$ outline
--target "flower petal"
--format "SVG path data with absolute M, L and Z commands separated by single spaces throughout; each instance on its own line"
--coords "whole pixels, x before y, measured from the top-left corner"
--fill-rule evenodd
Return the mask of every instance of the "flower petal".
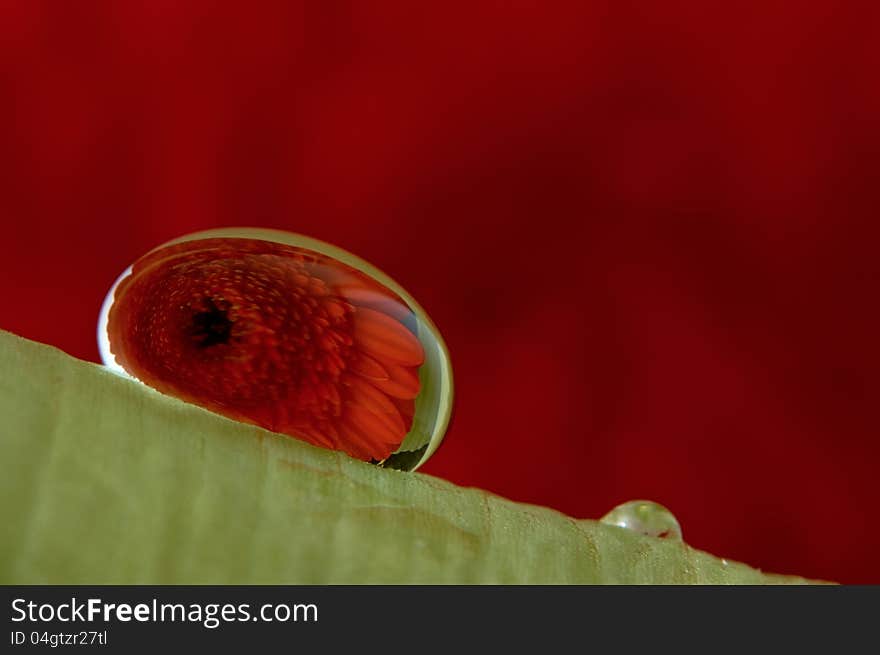
M 390 316 L 374 310 L 358 306 L 354 314 L 354 342 L 370 354 L 381 360 L 389 360 L 407 366 L 419 366 L 425 361 L 424 349 L 418 339 L 402 324 Z

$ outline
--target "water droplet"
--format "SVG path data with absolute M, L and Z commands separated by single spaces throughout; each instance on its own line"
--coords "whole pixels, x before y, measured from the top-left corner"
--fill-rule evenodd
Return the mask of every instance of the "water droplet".
M 102 361 L 112 370 L 140 381 L 160 391 L 230 417 L 393 468 L 415 470 L 436 450 L 448 426 L 452 405 L 452 376 L 448 353 L 439 332 L 416 301 L 391 278 L 358 257 L 329 244 L 297 234 L 272 230 L 246 228 L 213 230 L 187 235 L 151 250 L 125 270 L 108 293 L 99 317 L 98 338 Z
M 638 533 L 654 537 L 678 540 L 682 540 L 682 534 L 680 526 L 674 515 L 665 507 L 652 501 L 642 500 L 636 500 L 624 503 L 616 507 L 600 519 L 602 523 L 632 530 Z

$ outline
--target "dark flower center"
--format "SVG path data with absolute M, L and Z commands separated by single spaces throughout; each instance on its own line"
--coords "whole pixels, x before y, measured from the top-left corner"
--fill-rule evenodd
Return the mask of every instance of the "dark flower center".
M 193 330 L 193 338 L 198 348 L 208 348 L 215 345 L 229 343 L 233 323 L 228 316 L 228 309 L 215 303 L 213 299 L 205 300 L 206 310 L 195 313 L 192 320 Z

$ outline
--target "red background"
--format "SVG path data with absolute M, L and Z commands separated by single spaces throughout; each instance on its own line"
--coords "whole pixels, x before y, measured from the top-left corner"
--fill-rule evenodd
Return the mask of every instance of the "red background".
M 117 273 L 152 246 L 195 229 L 244 224 L 289 229 L 330 241 L 361 255 L 392 275 L 423 304 L 448 340 L 456 371 L 457 407 L 453 428 L 425 472 L 582 517 L 598 517 L 620 501 L 647 496 L 673 509 L 691 545 L 771 570 L 850 582 L 880 583 L 878 492 L 878 229 L 880 214 L 880 14 L 875 3 L 708 3 L 381 2 L 243 3 L 220 10 L 209 2 L 49 3 L 6 1 L 0 14 L 0 327 L 95 361 L 94 326 L 101 300 Z

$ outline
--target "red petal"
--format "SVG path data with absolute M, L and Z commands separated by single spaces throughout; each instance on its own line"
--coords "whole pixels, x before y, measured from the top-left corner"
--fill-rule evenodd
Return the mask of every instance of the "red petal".
M 382 360 L 390 360 L 397 363 L 409 366 L 419 366 L 424 362 L 425 356 L 421 343 L 404 325 L 387 315 L 367 308 L 359 307 L 354 314 L 354 338 L 356 343 L 372 355 Z
M 394 403 L 398 409 L 401 415 L 410 426 L 415 413 L 415 401 L 412 399 L 405 399 L 393 398 Z
M 351 404 L 346 406 L 344 424 L 350 426 L 355 426 L 358 430 L 369 438 L 373 444 L 390 444 L 395 447 L 400 444 L 405 436 L 405 431 L 398 429 L 391 421 L 376 414 L 358 405 Z
M 399 321 L 409 318 L 413 313 L 407 306 L 395 298 L 390 297 L 387 293 L 362 286 L 347 285 L 337 288 L 337 292 L 347 301 L 361 308 L 369 308 L 385 314 Z
M 399 426 L 398 430 L 405 433 L 407 429 L 400 412 L 394 402 L 383 392 L 368 382 L 354 376 L 349 376 L 344 383 L 348 386 L 350 402 L 365 408 L 377 414 L 388 416 L 395 426 Z
M 371 357 L 363 353 L 359 353 L 351 361 L 349 365 L 350 370 L 366 378 L 373 380 L 386 380 L 390 379 L 389 374 L 381 364 Z
M 420 390 L 420 384 L 416 369 L 407 368 L 389 363 L 385 365 L 390 378 L 386 380 L 373 380 L 372 383 L 380 390 L 393 397 L 407 400 L 416 398 Z
M 341 438 L 339 447 L 352 456 L 364 460 L 376 459 L 380 460 L 385 459 L 393 450 L 390 445 L 378 443 L 362 430 L 356 422 L 349 420 L 336 425 Z

